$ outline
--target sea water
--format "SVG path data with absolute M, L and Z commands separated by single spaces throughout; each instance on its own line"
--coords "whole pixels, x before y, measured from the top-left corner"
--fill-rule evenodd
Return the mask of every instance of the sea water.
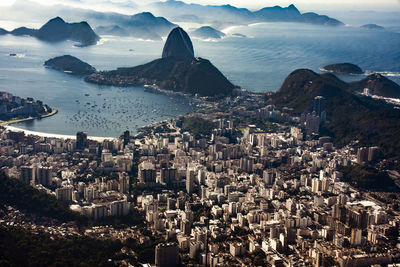
M 192 111 L 194 107 L 185 99 L 145 92 L 141 86 L 123 88 L 90 84 L 79 78 L 43 67 L 43 63 L 48 59 L 58 56 L 69 54 L 75 56 L 101 70 L 106 70 L 143 64 L 160 57 L 164 41 L 148 41 L 125 37 L 103 36 L 98 45 L 79 48 L 69 41 L 53 44 L 42 42 L 30 37 L 16 37 L 9 35 L 0 36 L 0 91 L 6 91 L 22 97 L 33 97 L 59 110 L 58 114 L 48 118 L 16 124 L 20 128 L 36 131 L 60 134 L 74 134 L 78 131 L 86 131 L 93 136 L 120 136 L 125 129 L 135 133 L 139 127 Z M 359 65 L 362 69 L 390 73 L 388 77 L 400 84 L 400 34 L 392 31 L 378 31 L 366 30 L 355 27 L 329 27 L 289 23 L 263 23 L 248 26 L 232 27 L 226 30 L 227 37 L 217 41 L 206 41 L 193 39 L 196 56 L 208 59 L 227 76 L 232 83 L 250 91 L 263 92 L 278 90 L 287 75 L 297 68 L 306 68 L 319 72 L 319 68 L 329 64 L 347 62 Z M 341 75 L 340 78 L 348 81 L 363 79 L 365 75 Z M 247 37 L 236 37 L 234 33 L 239 33 Z M 11 52 L 19 56 L 10 56 Z

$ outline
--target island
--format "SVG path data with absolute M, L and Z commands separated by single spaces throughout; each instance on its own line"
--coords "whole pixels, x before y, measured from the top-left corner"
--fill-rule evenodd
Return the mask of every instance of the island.
M 362 25 L 360 28 L 371 30 L 382 30 L 386 29 L 382 26 L 375 24 L 365 24 L 367 25 Z
M 209 26 L 203 26 L 191 32 L 191 35 L 198 38 L 205 39 L 220 39 L 226 36 L 225 33 L 221 32 L 214 28 Z
M 30 36 L 35 37 L 41 40 L 49 42 L 59 42 L 69 40 L 74 41 L 80 43 L 76 46 L 85 46 L 92 45 L 96 44 L 100 37 L 95 33 L 87 22 L 83 21 L 79 23 L 66 23 L 61 17 L 57 17 L 50 20 L 39 29 L 32 29 L 24 27 L 17 28 L 10 32 L 5 32 L 17 36 Z
M 177 27 L 171 31 L 168 37 L 163 50 L 162 57 L 146 64 L 134 67 L 126 68 L 118 68 L 117 70 L 96 72 L 86 77 L 85 80 L 92 83 L 117 86 L 150 85 L 157 89 L 165 89 L 171 91 L 195 95 L 215 97 L 218 96 L 230 95 L 235 87 L 211 62 L 206 59 L 194 57 L 194 49 L 189 35 L 181 28 Z
M 25 99 L 11 94 L 7 92 L 0 92 L 0 126 L 4 126 L 9 124 L 16 123 L 21 121 L 47 117 L 56 114 L 57 110 L 52 108 L 40 101 L 29 97 Z
M 364 73 L 362 69 L 358 66 L 354 64 L 350 63 L 337 63 L 339 64 L 334 64 L 328 65 L 320 69 L 321 71 L 339 74 L 362 74 Z
M 63 55 L 65 56 L 56 57 L 46 61 L 44 64 L 46 67 L 50 68 L 67 73 L 77 76 L 84 76 L 89 75 L 97 71 L 96 70 L 96 69 L 87 63 L 82 61 L 79 59 L 70 55 Z

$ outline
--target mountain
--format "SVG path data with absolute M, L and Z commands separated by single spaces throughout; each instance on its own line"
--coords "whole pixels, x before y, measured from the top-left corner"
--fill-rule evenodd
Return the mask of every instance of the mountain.
M 354 94 L 349 89 L 350 85 L 342 81 L 332 74 L 324 74 L 320 75 L 310 70 L 302 69 L 293 72 L 286 78 L 281 88 L 274 94 L 268 97 L 268 102 L 279 106 L 293 108 L 294 113 L 310 112 L 311 110 L 314 97 L 319 96 L 324 96 L 326 100 L 327 123 L 321 128 L 321 134 L 331 136 L 337 146 L 345 145 L 354 140 L 360 140 L 360 145 L 367 146 L 379 146 L 384 152 L 386 156 L 400 156 L 400 119 L 400 110 L 396 109 L 382 101 L 375 100 L 371 98 Z
M 358 66 L 351 63 L 337 63 L 339 64 L 334 64 L 328 65 L 320 69 L 323 71 L 340 74 L 362 74 L 364 73 L 362 69 Z
M 128 36 L 129 34 L 129 32 L 125 29 L 117 25 L 112 25 L 110 26 L 100 26 L 95 29 L 98 34 L 103 35 L 124 36 Z
M 91 45 L 96 43 L 99 39 L 99 38 L 89 25 L 88 23 L 84 21 L 79 23 L 66 23 L 61 17 L 57 17 L 50 20 L 37 31 L 36 37 L 41 40 L 52 42 L 56 42 L 68 40 L 79 42 L 83 45 Z
M 101 35 L 124 36 L 131 36 L 140 39 L 157 41 L 162 40 L 162 37 L 155 31 L 149 29 L 145 27 L 121 27 L 117 25 L 113 25 L 109 26 L 101 26 L 97 28 L 96 29 L 96 33 L 97 32 Z
M 60 71 L 74 75 L 79 76 L 84 76 L 92 74 L 92 73 L 96 72 L 96 69 L 90 65 L 82 61 L 77 58 L 70 55 L 65 55 L 63 56 L 57 57 L 46 61 L 44 64 L 47 67 Z
M 360 28 L 371 30 L 384 30 L 385 28 L 379 25 L 375 24 L 365 24 L 367 25 L 362 25 Z
M 211 62 L 205 59 L 194 57 L 194 52 L 192 43 L 190 38 L 184 30 L 178 27 L 171 31 L 165 44 L 161 58 L 146 64 L 129 68 L 118 68 L 118 70 L 98 72 L 84 78 L 88 82 L 107 85 L 124 86 L 131 86 L 141 84 L 146 84 L 155 85 L 163 89 L 192 94 L 198 94 L 202 96 L 213 96 L 228 95 L 232 93 L 234 86 Z
M 220 5 L 222 6 L 213 5 L 188 4 L 182 1 L 157 1 L 147 6 L 146 8 L 173 21 L 187 21 L 205 24 L 205 23 L 210 24 L 245 24 L 253 20 L 254 15 L 248 9 L 235 7 L 230 5 Z
M 155 17 L 152 13 L 148 12 L 144 12 L 129 16 L 120 19 L 118 25 L 116 24 L 105 26 L 99 26 L 96 30 L 99 34 L 122 36 L 131 36 L 142 39 L 151 40 L 162 40 L 162 36 L 166 36 L 171 30 L 177 26 L 169 21 L 162 17 Z
M 191 35 L 202 39 L 222 39 L 220 38 L 227 36 L 222 32 L 217 30 L 209 26 L 203 26 L 191 32 Z
M 389 79 L 381 75 L 382 74 L 375 73 L 360 81 L 350 83 L 351 90 L 358 92 L 363 92 L 363 88 L 369 88 L 372 92 L 372 94 L 385 97 L 394 98 L 400 98 L 400 86 L 396 83 Z
M 286 8 L 283 8 L 279 6 L 270 7 L 266 7 L 259 10 L 253 13 L 258 19 L 270 21 L 297 21 L 301 20 L 301 16 L 302 16 L 298 9 L 292 4 Z
M 210 5 L 188 4 L 181 1 L 169 0 L 170 1 L 157 2 L 150 4 L 147 8 L 172 20 L 177 21 L 185 21 L 189 20 L 193 22 L 205 24 L 205 23 L 220 27 L 221 28 L 229 25 L 248 24 L 260 22 L 297 22 L 335 26 L 345 25 L 342 22 L 324 15 L 319 15 L 315 13 L 306 13 L 302 14 L 294 5 L 290 5 L 287 7 L 273 6 L 275 7 L 266 7 L 253 12 L 244 8 L 239 8 L 229 5 Z
M 170 31 L 177 26 L 164 18 L 155 16 L 151 12 L 146 12 L 130 15 L 113 12 L 102 12 L 86 9 L 73 7 L 60 4 L 48 5 L 40 5 L 39 3 L 26 0 L 16 0 L 12 6 L 2 8 L 2 19 L 15 20 L 16 17 L 23 18 L 30 22 L 42 22 L 43 17 L 56 17 L 62 14 L 64 21 L 87 21 L 96 31 L 96 33 L 101 34 L 121 36 L 131 36 L 142 39 L 161 40 L 163 36 L 167 36 Z M 134 3 L 130 2 L 123 11 L 138 10 L 131 7 Z M 122 3 L 118 3 L 119 7 L 126 5 Z M 29 15 L 25 10 L 30 10 Z
M 24 35 L 31 36 L 35 36 L 37 32 L 38 31 L 34 29 L 30 29 L 25 27 L 20 27 L 11 31 L 10 34 L 17 36 L 26 36 Z
M 26 35 L 32 36 L 44 41 L 53 42 L 58 42 L 68 40 L 79 42 L 83 46 L 95 44 L 99 39 L 99 38 L 92 29 L 87 22 L 73 23 L 66 23 L 61 17 L 57 17 L 50 20 L 39 29 L 31 29 L 24 27 L 18 28 L 10 32 L 12 34 L 17 36 Z
M 321 15 L 311 12 L 306 13 L 302 14 L 301 20 L 300 22 L 308 23 L 312 24 L 316 24 L 328 26 L 342 26 L 345 24 L 340 21 L 333 18 L 331 18 L 325 15 Z
M 2 28 L 0 28 L 0 35 L 8 34 L 9 32 L 6 30 Z
M 137 27 L 147 27 L 147 28 L 155 30 L 160 33 L 164 33 L 161 35 L 167 34 L 174 28 L 177 26 L 163 17 L 155 17 L 152 13 L 148 12 L 143 12 L 134 15 L 130 17 L 129 22 L 128 20 L 127 25 Z
M 194 52 L 192 43 L 190 38 L 186 32 L 182 28 L 178 27 L 171 31 L 164 46 L 162 54 L 162 58 L 170 57 L 174 57 L 179 58 L 191 60 L 194 58 Z

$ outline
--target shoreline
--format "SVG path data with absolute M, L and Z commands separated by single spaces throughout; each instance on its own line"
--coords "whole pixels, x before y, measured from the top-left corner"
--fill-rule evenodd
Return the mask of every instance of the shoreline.
M 49 133 L 33 131 L 20 128 L 13 126 L 8 125 L 4 126 L 6 130 L 14 131 L 23 132 L 27 135 L 32 135 L 42 137 L 52 138 L 65 139 L 71 139 L 75 140 L 76 139 L 76 135 L 69 135 L 61 134 Z M 87 138 L 90 140 L 101 142 L 105 140 L 115 140 L 119 138 L 115 137 L 102 137 L 88 136 Z
M 1 128 L 2 127 L 5 127 L 9 125 L 21 122 L 34 120 L 36 119 L 40 119 L 49 117 L 54 115 L 58 113 L 58 110 L 56 109 L 52 109 L 52 112 L 48 113 L 49 114 L 42 115 L 39 117 L 30 117 L 22 119 L 13 120 L 7 121 L 0 123 Z
M 32 135 L 42 137 L 52 138 L 65 139 L 71 139 L 75 140 L 76 139 L 76 135 L 57 134 L 53 133 L 48 133 L 28 130 L 21 128 L 13 126 L 11 126 L 12 124 L 21 123 L 19 122 L 29 121 L 37 119 L 41 119 L 49 117 L 54 115 L 58 113 L 58 109 L 53 109 L 49 114 L 43 115 L 39 117 L 30 117 L 22 119 L 17 120 L 13 120 L 0 123 L 0 127 L 4 127 L 7 130 L 19 132 L 23 132 L 27 135 Z M 102 137 L 88 136 L 88 139 L 100 142 L 102 142 L 105 140 L 115 140 L 119 138 L 115 137 Z

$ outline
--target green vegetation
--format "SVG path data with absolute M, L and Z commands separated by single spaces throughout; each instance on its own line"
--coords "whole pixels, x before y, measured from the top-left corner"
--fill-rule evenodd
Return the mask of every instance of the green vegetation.
M 96 70 L 95 68 L 85 62 L 82 61 L 77 58 L 70 55 L 66 55 L 58 57 L 45 61 L 45 66 L 46 66 L 62 72 L 66 71 L 70 73 L 71 74 L 81 76 L 89 75 L 95 72 Z
M 4 173 L 0 173 L 0 207 L 7 205 L 12 206 L 22 211 L 59 220 L 62 222 L 75 221 L 81 224 L 85 224 L 87 221 L 86 217 L 82 216 L 79 214 L 70 210 L 68 205 L 57 200 L 52 196 L 42 192 L 16 179 L 11 179 L 5 176 Z
M 185 117 L 183 123 L 182 130 L 184 131 L 188 131 L 194 134 L 197 139 L 201 138 L 202 137 L 207 137 L 211 136 L 211 131 L 215 128 L 215 124 L 213 122 L 197 117 Z
M 379 171 L 371 166 L 355 165 L 357 166 L 353 166 L 343 167 L 339 169 L 343 174 L 343 181 L 347 182 L 360 189 L 371 191 L 399 192 L 400 190 L 386 172 Z
M 116 260 L 122 256 L 120 252 L 122 245 L 120 241 L 106 240 L 101 240 L 85 237 L 52 238 L 45 234 L 33 234 L 19 227 L 8 227 L 0 226 L 0 266 L 115 266 L 111 260 Z
M 147 230 L 143 230 L 143 234 L 150 237 L 150 240 L 146 241 L 142 244 L 138 242 L 138 240 L 132 238 L 128 238 L 125 242 L 125 245 L 137 253 L 137 257 L 139 262 L 147 263 L 151 263 L 154 264 L 155 254 L 155 248 L 158 244 L 163 243 L 166 241 L 162 238 L 158 236 L 154 236 L 151 232 L 147 232 Z
M 321 95 L 326 98 L 326 108 L 328 121 L 321 129 L 321 135 L 328 135 L 332 137 L 336 146 L 343 146 L 354 140 L 359 140 L 361 146 L 379 146 L 387 157 L 400 156 L 400 121 L 400 111 L 383 102 L 360 96 L 353 94 L 349 91 L 349 85 L 330 74 L 319 75 L 309 70 L 297 70 L 290 75 L 285 81 L 280 90 L 269 98 L 270 103 L 291 108 L 298 114 L 311 111 L 312 103 L 314 97 Z

